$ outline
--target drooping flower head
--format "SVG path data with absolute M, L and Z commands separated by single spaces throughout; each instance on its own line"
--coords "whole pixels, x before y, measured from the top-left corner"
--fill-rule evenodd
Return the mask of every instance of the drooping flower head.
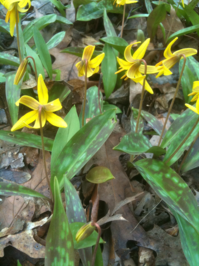
M 120 6 L 121 5 L 129 4 L 136 3 L 139 1 L 131 0 L 115 0 L 113 4 L 115 4 L 115 3 Z
M 10 33 L 12 37 L 14 33 L 14 29 L 17 19 L 19 22 L 19 16 L 18 12 L 22 12 L 23 13 L 27 12 L 31 5 L 31 1 L 29 0 L 0 0 L 0 3 L 8 10 L 5 20 L 7 24 L 10 19 Z M 27 9 L 23 9 L 27 6 L 28 4 L 28 8 Z
M 171 48 L 173 44 L 178 38 L 177 36 L 176 38 L 169 43 L 164 52 L 164 57 L 167 58 L 156 64 L 156 66 L 157 67 L 158 67 L 159 72 L 157 76 L 155 77 L 158 77 L 162 75 L 171 75 L 172 73 L 170 70 L 173 66 L 183 58 L 182 56 L 183 54 L 186 58 L 187 57 L 197 54 L 197 50 L 192 48 L 189 48 L 181 49 L 173 53 L 172 54 Z
M 82 59 L 81 61 L 76 64 L 76 65 L 78 72 L 78 77 L 85 76 L 86 65 L 87 63 L 87 77 L 89 77 L 93 75 L 93 74 L 98 72 L 99 70 L 99 66 L 101 63 L 105 55 L 105 53 L 103 53 L 97 56 L 91 60 L 93 53 L 95 49 L 95 46 L 90 45 L 86 47 L 85 47 L 83 52 Z
M 136 82 L 136 83 L 140 83 L 142 86 L 145 77 L 144 72 L 145 74 L 145 66 L 142 61 L 142 59 L 144 56 L 146 52 L 148 46 L 150 42 L 150 39 L 147 39 L 146 41 L 141 44 L 139 48 L 135 51 L 133 55 L 131 54 L 132 46 L 138 43 L 140 43 L 139 42 L 131 44 L 127 46 L 124 52 L 124 56 L 125 60 L 118 58 L 117 59 L 118 62 L 120 66 L 120 70 L 115 73 L 116 74 L 125 71 L 125 74 L 121 77 L 127 79 L 129 78 Z M 159 72 L 158 71 L 158 69 L 154 66 L 147 66 L 147 74 L 151 74 Z M 153 91 L 147 81 L 145 81 L 145 88 L 149 93 L 153 94 Z
M 12 128 L 11 131 L 14 131 L 20 129 L 24 127 L 28 127 L 37 129 L 40 128 L 40 121 L 39 117 L 40 109 L 41 107 L 41 119 L 42 127 L 44 127 L 46 120 L 53 125 L 57 127 L 64 127 L 62 128 L 68 127 L 66 123 L 62 118 L 52 113 L 62 109 L 62 106 L 59 99 L 57 99 L 53 101 L 48 103 L 48 90 L 44 82 L 42 75 L 40 73 L 38 80 L 38 97 L 39 101 L 29 96 L 23 96 L 15 103 L 18 107 L 20 103 L 34 110 L 32 111 L 31 111 L 26 114 L 19 119 Z M 35 121 L 35 123 L 33 127 L 32 127 L 28 125 Z
M 191 103 L 192 102 L 196 101 L 199 97 L 199 81 L 194 81 L 192 91 L 193 92 L 187 95 L 189 96 L 193 96 L 193 95 L 195 96 L 191 99 Z

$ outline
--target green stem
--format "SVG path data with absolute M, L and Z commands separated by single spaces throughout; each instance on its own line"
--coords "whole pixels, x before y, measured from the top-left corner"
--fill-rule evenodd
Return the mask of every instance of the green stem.
M 19 30 L 19 24 L 18 26 L 19 22 L 19 16 L 17 8 L 17 6 L 15 7 L 16 15 L 16 26 L 17 40 L 18 51 L 20 62 L 21 64 L 22 60 L 21 51 L 20 47 L 20 43 Z
M 161 142 L 161 141 L 164 134 L 164 133 L 168 119 L 172 109 L 174 102 L 178 92 L 180 86 L 181 80 L 185 66 L 186 62 L 186 58 L 185 55 L 181 55 L 180 54 L 180 58 L 181 56 L 185 59 L 184 60 L 182 68 L 179 79 L 177 85 L 174 96 L 173 97 L 172 101 L 169 108 L 165 121 L 163 127 L 160 137 L 158 144 L 159 147 Z
M 34 65 L 35 71 L 35 77 L 37 83 L 38 77 L 37 70 L 35 61 L 33 57 L 32 56 L 28 56 L 25 58 L 29 59 L 28 58 L 32 59 Z
M 194 145 L 199 136 L 199 133 L 198 133 L 195 138 L 194 140 L 187 151 L 184 157 L 183 158 L 183 159 L 178 169 L 178 174 L 180 171 L 182 166 L 190 152 Z
M 42 153 L 43 157 L 44 169 L 46 178 L 49 188 L 51 196 L 52 199 L 52 193 L 50 183 L 48 176 L 46 163 L 45 152 L 44 146 L 43 131 L 42 123 L 41 119 L 42 107 L 41 105 L 39 108 L 39 119 L 40 127 L 40 131 L 42 146 Z
M 178 147 L 175 151 L 165 162 L 167 164 L 174 156 L 180 149 L 186 141 L 190 136 L 196 127 L 199 121 L 199 118 L 198 118 L 192 129 L 186 137 Z
M 147 65 L 146 61 L 142 59 L 141 61 L 145 64 L 145 74 L 144 72 L 145 77 L 143 81 L 143 83 L 141 97 L 139 108 L 139 110 L 137 120 L 135 132 L 136 134 L 138 131 L 139 122 L 141 114 L 143 102 L 145 89 L 145 84 L 147 69 Z
M 86 100 L 87 85 L 87 68 L 88 62 L 89 61 L 85 60 L 85 80 L 84 95 L 83 109 L 82 116 L 82 128 L 84 125 L 84 120 L 85 114 Z
M 121 39 L 123 36 L 123 32 L 124 26 L 125 16 L 126 8 L 126 4 L 124 4 L 123 15 L 122 23 L 121 34 Z
M 94 250 L 92 258 L 92 261 L 91 266 L 95 266 L 95 263 L 97 251 L 101 235 L 101 227 L 96 223 L 92 223 L 92 225 L 96 227 L 98 231 L 98 236 Z

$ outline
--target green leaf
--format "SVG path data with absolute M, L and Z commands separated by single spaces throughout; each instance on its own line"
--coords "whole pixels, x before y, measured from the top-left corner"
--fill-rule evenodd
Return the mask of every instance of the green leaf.
M 103 259 L 101 250 L 100 245 L 98 245 L 96 257 L 95 264 L 95 266 L 103 266 L 104 264 L 103 263 Z
M 56 161 L 63 149 L 67 143 L 76 133 L 80 128 L 79 120 L 75 106 L 73 106 L 65 117 L 64 120 L 67 124 L 68 126 L 65 128 L 59 128 L 57 132 L 56 136 L 54 140 L 52 151 L 51 162 L 51 169 L 53 169 Z
M 101 65 L 102 76 L 105 94 L 107 99 L 109 97 L 115 88 L 116 83 L 117 79 L 117 75 L 115 73 L 117 70 L 117 61 L 115 53 L 113 49 L 109 44 L 105 44 L 103 51 L 104 51 L 105 55 Z
M 87 174 L 86 177 L 87 181 L 92 182 L 90 183 L 98 184 L 103 183 L 109 180 L 114 179 L 114 177 L 111 172 L 107 167 L 101 166 L 95 166 L 97 167 L 93 167 Z
M 64 24 L 68 24 L 72 25 L 73 23 L 64 17 L 60 16 L 57 16 L 56 21 Z
M 166 153 L 166 151 L 162 148 L 158 146 L 154 146 L 152 147 L 145 152 L 146 153 L 153 153 L 156 157 L 157 155 L 157 157 Z
M 10 196 L 14 195 L 31 197 L 35 197 L 49 199 L 40 193 L 28 188 L 21 185 L 16 184 L 12 183 L 10 183 L 0 182 L 0 195 L 6 196 Z
M 14 104 L 19 100 L 20 96 L 20 91 L 21 93 L 20 86 L 20 82 L 18 85 L 14 85 L 15 74 L 12 74 L 6 77 L 6 84 L 5 88 L 6 94 L 6 98 L 8 106 L 11 119 L 13 125 L 17 122 L 18 118 L 19 107 Z
M 2 83 L 6 82 L 6 78 L 3 73 L 0 73 L 0 83 Z
M 113 36 L 111 37 L 117 37 L 116 31 L 115 30 L 109 18 L 108 18 L 106 9 L 104 9 L 104 18 L 103 16 L 104 22 L 104 26 L 106 33 L 107 36 L 109 37 Z
M 26 51 L 24 43 L 23 31 L 22 30 L 21 23 L 19 23 L 19 34 L 20 44 L 20 48 L 22 60 L 26 57 Z
M 151 126 L 160 136 L 162 131 L 163 126 L 162 124 L 156 117 L 149 113 L 145 111 L 142 111 L 141 114 L 144 119 L 148 122 L 149 126 Z M 166 132 L 166 128 L 164 133 L 163 137 L 164 136 Z
M 66 7 L 59 1 L 61 0 L 50 0 L 50 1 L 59 11 L 62 15 L 64 18 L 66 16 L 65 9 Z
M 77 132 L 64 147 L 60 155 L 56 161 L 53 169 L 51 169 L 51 180 L 57 175 L 59 179 L 60 183 L 60 187 L 63 188 L 64 182 L 63 176 L 66 172 L 67 177 L 69 180 L 84 166 L 101 147 L 107 139 L 113 130 L 116 124 L 115 117 L 115 110 L 106 111 L 106 112 L 95 117 Z M 51 185 L 53 186 L 52 181 L 51 181 Z
M 34 29 L 34 39 L 37 50 L 38 50 L 38 54 L 41 59 L 41 61 L 47 72 L 51 80 L 52 80 L 52 64 L 51 57 L 48 50 L 47 46 L 40 32 L 35 27 Z
M 122 55 L 124 54 L 124 51 L 128 45 L 128 43 L 123 39 L 119 37 L 105 37 L 100 39 L 114 48 Z
M 18 260 L 17 262 L 17 266 L 21 266 L 20 262 Z
M 62 31 L 56 34 L 50 39 L 46 45 L 47 45 L 47 49 L 49 50 L 57 46 L 64 38 L 66 33 L 65 31 Z
M 59 98 L 60 102 L 63 102 L 71 92 L 71 91 L 68 85 L 65 81 L 55 81 L 52 87 L 49 92 L 49 102 L 54 100 L 58 98 Z
M 188 186 L 182 178 L 172 169 L 163 162 L 152 159 L 144 159 L 139 161 L 134 164 L 136 168 L 140 173 L 143 177 L 161 198 L 173 209 L 193 226 L 198 233 L 199 231 L 198 227 L 199 219 L 199 209 L 197 205 L 197 202 L 192 192 Z
M 16 57 L 9 54 L 3 53 L 5 52 L 0 52 L 0 65 L 9 65 L 16 66 L 18 67 L 20 63 L 20 62 L 19 58 Z
M 1 19 L 0 20 L 0 32 L 8 33 L 10 36 L 10 27 L 9 23 L 6 23 L 5 20 Z
M 0 133 L 0 139 L 11 143 L 16 144 L 16 143 L 21 146 L 33 147 L 34 148 L 42 149 L 41 137 L 33 134 L 29 134 L 24 132 L 13 132 L 1 130 Z M 44 147 L 46 151 L 52 151 L 53 141 L 54 140 L 44 137 Z
M 187 27 L 174 33 L 168 37 L 170 38 L 167 39 L 167 43 L 171 42 L 174 38 L 179 37 L 183 35 L 186 35 L 194 32 L 199 29 L 199 23 L 198 25 Z
M 148 34 L 151 39 L 153 39 L 156 33 L 158 25 L 165 19 L 166 15 L 166 9 L 165 5 L 160 5 L 156 7 L 155 8 L 150 14 L 147 21 L 147 28 Z
M 139 18 L 142 17 L 140 18 L 145 17 L 149 17 L 149 14 L 137 14 L 132 16 L 131 15 L 128 19 Z
M 45 266 L 65 266 L 63 265 L 74 266 L 75 264 L 75 257 L 73 239 L 69 224 L 68 219 L 65 212 L 62 201 L 59 184 L 57 179 L 55 176 L 54 181 L 54 206 L 53 215 L 50 224 L 46 239 L 46 247 L 45 262 Z
M 133 108 L 132 109 L 132 113 L 130 117 L 130 120 L 131 132 L 135 133 L 136 131 L 137 119 L 138 115 L 138 111 L 140 110 Z M 140 117 L 138 127 L 138 132 L 136 133 L 142 133 L 144 129 L 144 122 L 142 118 L 143 117 Z
M 198 25 L 199 23 L 199 17 L 197 13 L 193 10 L 193 8 L 188 5 L 185 5 L 184 10 L 189 18 L 190 20 L 193 25 Z M 199 35 L 199 29 L 195 31 L 197 32 L 197 35 Z
M 29 45 L 25 44 L 25 45 L 27 56 L 32 56 L 34 58 L 36 66 L 37 72 L 37 73 L 42 75 L 45 80 L 45 74 L 44 69 L 43 67 L 40 59 L 36 52 L 29 47 Z M 35 69 L 34 64 L 32 59 L 29 59 L 29 61 L 34 71 L 35 71 Z
M 152 146 L 149 140 L 141 133 L 137 133 L 131 132 L 123 137 L 120 143 L 115 147 L 114 146 L 114 150 L 118 150 L 129 154 L 135 155 L 144 153 L 152 147 Z
M 153 10 L 152 5 L 150 0 L 144 0 L 145 2 L 146 9 L 149 15 Z
M 69 47 L 61 51 L 61 53 L 67 53 L 78 56 L 78 57 L 82 57 L 84 48 L 76 47 Z M 95 57 L 101 54 L 103 52 L 97 51 L 95 50 L 93 54 L 93 57 Z
M 111 104 L 109 104 L 109 103 L 104 101 L 103 106 L 103 111 L 105 111 L 113 109 L 115 110 L 116 114 L 121 113 L 123 112 L 115 105 Z
M 198 252 L 199 246 L 199 235 L 198 231 L 195 230 L 194 227 L 176 212 L 172 209 L 171 210 L 175 217 L 177 221 L 180 233 L 181 244 L 183 249 L 184 254 L 190 266 L 195 266 L 198 264 L 199 258 Z
M 193 0 L 189 2 L 188 6 L 192 8 L 193 9 L 196 7 L 199 2 L 199 0 Z

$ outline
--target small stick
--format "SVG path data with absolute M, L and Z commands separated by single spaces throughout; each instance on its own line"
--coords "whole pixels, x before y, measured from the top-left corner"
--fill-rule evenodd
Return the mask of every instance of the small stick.
M 124 26 L 125 16 L 126 8 L 126 4 L 124 4 L 123 15 L 122 23 L 121 34 L 121 39 L 123 36 L 123 32 Z
M 36 65 L 34 58 L 32 56 L 28 56 L 25 58 L 29 59 L 28 58 L 32 59 L 34 65 L 35 71 L 35 76 L 36 82 L 38 80 L 38 76 L 37 72 Z
M 101 235 L 101 227 L 96 223 L 92 223 L 92 226 L 95 226 L 97 228 L 98 232 L 98 236 L 94 250 L 94 253 L 93 253 L 91 266 L 95 266 L 95 263 L 97 251 Z
M 19 54 L 20 64 L 22 62 L 22 58 L 21 53 L 20 45 L 19 30 L 19 26 L 18 25 L 19 21 L 18 17 L 19 18 L 17 7 L 16 5 L 15 9 L 16 15 L 16 25 L 17 39 L 18 52 Z

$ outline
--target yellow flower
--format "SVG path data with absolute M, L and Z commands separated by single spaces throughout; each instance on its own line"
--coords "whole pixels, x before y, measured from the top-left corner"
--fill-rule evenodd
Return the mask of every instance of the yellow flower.
M 34 110 L 29 112 L 19 119 L 16 123 L 12 128 L 11 131 L 14 131 L 20 129 L 24 127 L 36 128 L 36 129 L 40 128 L 39 111 L 39 110 L 42 106 L 41 115 L 41 119 L 42 127 L 44 127 L 46 120 L 53 125 L 59 127 L 64 127 L 62 128 L 68 127 L 66 123 L 62 118 L 58 116 L 53 113 L 61 109 L 63 107 L 62 106 L 59 99 L 57 99 L 53 101 L 48 103 L 48 90 L 44 82 L 42 75 L 40 73 L 38 80 L 38 96 L 39 102 L 35 99 L 29 96 L 23 96 L 15 103 L 18 107 L 20 103 Z M 35 121 L 35 123 L 33 127 L 28 126 L 31 122 Z
M 183 8 L 185 7 L 184 2 L 184 0 L 182 0 L 182 4 Z
M 199 97 L 196 102 L 196 107 L 193 106 L 189 104 L 185 104 L 185 106 L 192 110 L 194 112 L 198 114 L 199 114 Z
M 87 62 L 87 77 L 89 77 L 93 75 L 93 74 L 98 72 L 99 70 L 99 66 L 101 63 L 105 55 L 105 53 L 103 53 L 99 55 L 91 60 L 91 58 L 95 49 L 95 46 L 90 45 L 86 47 L 85 48 L 83 52 L 82 60 L 76 64 L 76 65 L 78 72 L 78 76 L 80 77 L 85 75 L 85 67 Z
M 17 71 L 14 82 L 14 85 L 18 85 L 18 84 L 22 78 L 26 71 L 27 66 L 28 62 L 28 60 L 26 57 L 21 63 Z
M 19 22 L 19 16 L 18 12 L 27 12 L 31 5 L 31 4 L 30 0 L 0 0 L 0 2 L 8 11 L 6 15 L 5 22 L 6 20 L 7 24 L 10 19 L 10 33 L 12 37 L 14 33 L 14 28 L 16 24 L 17 19 L 17 17 Z M 23 8 L 26 7 L 27 4 L 30 6 L 26 9 Z
M 95 226 L 92 225 L 90 221 L 89 223 L 83 225 L 78 231 L 76 235 L 76 238 L 75 238 L 77 242 L 84 240 L 86 238 L 92 234 L 95 229 Z
M 131 0 L 115 0 L 113 4 L 117 3 L 115 4 L 119 5 L 123 5 L 128 4 L 136 3 L 139 1 Z
M 137 83 L 141 83 L 139 84 L 143 85 L 143 81 L 145 77 L 144 72 L 145 74 L 145 66 L 142 62 L 141 60 L 144 56 L 146 52 L 148 46 L 150 42 L 150 39 L 147 39 L 146 41 L 141 44 L 139 48 L 135 51 L 133 55 L 131 55 L 131 50 L 132 46 L 136 43 L 128 45 L 125 50 L 124 53 L 125 60 L 118 58 L 117 59 L 118 62 L 120 66 L 120 70 L 115 73 L 116 74 L 125 71 L 125 73 L 123 77 L 121 77 L 126 79 L 130 78 Z M 158 69 L 154 66 L 147 66 L 147 74 L 151 74 L 159 72 L 158 71 Z M 145 81 L 145 88 L 149 93 L 153 94 L 153 91 L 147 81 Z
M 156 63 L 156 67 L 158 67 L 159 72 L 156 78 L 164 74 L 165 75 L 171 75 L 172 73 L 169 69 L 171 68 L 178 62 L 183 58 L 182 55 L 182 54 L 186 56 L 184 57 L 188 57 L 197 54 L 197 50 L 196 49 L 188 48 L 182 49 L 177 51 L 173 53 L 171 52 L 171 48 L 173 44 L 178 38 L 177 36 L 173 41 L 170 42 L 164 52 L 164 57 L 167 58 L 163 60 L 157 64 Z
M 191 103 L 192 102 L 196 101 L 199 97 L 199 81 L 195 81 L 193 84 L 192 93 L 188 94 L 188 96 L 190 96 L 194 95 L 195 96 L 191 99 Z

